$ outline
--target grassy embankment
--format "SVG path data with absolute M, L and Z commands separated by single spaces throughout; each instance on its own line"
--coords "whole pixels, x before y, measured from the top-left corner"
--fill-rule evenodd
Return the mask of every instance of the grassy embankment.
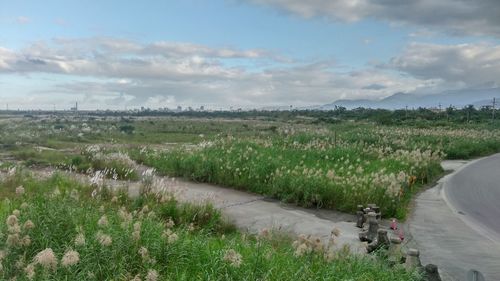
M 159 193 L 146 193 L 135 199 L 130 199 L 123 194 L 111 194 L 104 190 L 92 197 L 93 188 L 83 185 L 57 174 L 45 180 L 37 179 L 24 172 L 19 171 L 3 178 L 0 182 L 2 200 L 0 204 L 0 220 L 5 222 L 1 227 L 0 251 L 3 280 L 100 280 L 325 280 L 333 278 L 340 280 L 420 280 L 416 272 L 407 272 L 401 267 L 390 267 L 379 257 L 355 257 L 344 250 L 330 251 L 311 240 L 303 239 L 292 245 L 291 240 L 264 232 L 258 236 L 241 234 L 221 219 L 220 213 L 209 205 L 198 206 L 178 203 L 170 195 Z

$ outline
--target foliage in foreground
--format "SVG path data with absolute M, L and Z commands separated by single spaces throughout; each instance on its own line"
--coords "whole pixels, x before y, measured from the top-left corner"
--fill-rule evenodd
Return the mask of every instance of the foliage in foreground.
M 3 280 L 95 280 L 325 280 L 420 280 L 415 272 L 407 272 L 399 267 L 391 268 L 384 262 L 376 258 L 353 256 L 342 250 L 327 255 L 323 248 L 309 247 L 303 237 L 299 242 L 299 246 L 294 249 L 286 239 L 279 239 L 263 234 L 257 237 L 241 234 L 226 226 L 222 221 L 218 212 L 209 206 L 197 206 L 181 204 L 168 195 L 144 195 L 132 200 L 123 194 L 115 195 L 105 192 L 91 198 L 92 189 L 77 183 L 57 174 L 46 180 L 37 180 L 20 172 L 4 177 L 0 185 L 5 194 L 12 194 L 11 199 L 4 199 L 0 206 L 1 231 L 0 248 Z

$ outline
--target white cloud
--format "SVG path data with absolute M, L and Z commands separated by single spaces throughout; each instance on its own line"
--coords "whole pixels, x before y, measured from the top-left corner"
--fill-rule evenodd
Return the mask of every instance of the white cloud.
M 16 18 L 16 22 L 19 24 L 27 24 L 31 22 L 31 19 L 25 16 L 20 16 Z
M 462 87 L 490 81 L 500 81 L 500 47 L 484 44 L 447 46 L 428 44 L 411 44 L 403 53 L 384 65 L 368 67 L 355 71 L 343 71 L 330 61 L 321 61 L 314 63 L 298 63 L 264 50 L 242 50 L 224 47 L 218 48 L 186 43 L 160 42 L 145 44 L 122 39 L 104 38 L 85 39 L 58 39 L 53 42 L 38 42 L 22 50 L 11 50 L 0 47 L 0 73 L 28 75 L 46 74 L 67 76 L 71 79 L 58 79 L 48 87 L 32 90 L 38 96 L 58 94 L 68 97 L 85 96 L 85 102 L 118 107 L 158 103 L 157 106 L 170 106 L 174 103 L 214 105 L 221 106 L 234 105 L 252 107 L 267 105 L 307 105 L 328 103 L 338 99 L 375 98 L 385 97 L 398 92 L 411 92 L 424 89 L 440 89 L 446 86 Z M 267 62 L 267 67 L 262 67 L 262 61 Z M 238 66 L 235 60 L 245 62 Z
M 447 45 L 411 43 L 402 54 L 397 56 L 392 59 L 388 66 L 411 75 L 420 79 L 440 79 L 445 82 L 465 86 L 471 86 L 496 83 L 500 86 L 500 45 L 493 45 L 484 43 L 472 44 Z
M 478 1 L 468 0 L 350 0 L 246 0 L 254 3 L 272 6 L 306 18 L 315 17 L 324 17 L 334 20 L 351 22 L 367 18 L 384 20 L 392 23 L 417 25 L 434 29 L 445 30 L 452 33 L 474 35 L 491 35 L 500 38 L 500 4 L 498 0 L 482 0 Z

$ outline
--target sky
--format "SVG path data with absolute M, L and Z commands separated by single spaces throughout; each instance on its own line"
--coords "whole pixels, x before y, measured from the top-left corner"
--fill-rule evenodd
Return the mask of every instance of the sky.
M 22 1 L 0 0 L 0 106 L 12 109 L 66 109 L 78 102 L 81 109 L 131 109 L 143 106 L 152 108 L 186 106 L 217 109 L 234 107 L 255 108 L 274 106 L 306 106 L 326 104 L 341 99 L 380 99 L 396 93 L 424 94 L 459 89 L 494 87 L 500 86 L 500 2 L 496 0 L 307 0 L 273 0 L 93 1 Z

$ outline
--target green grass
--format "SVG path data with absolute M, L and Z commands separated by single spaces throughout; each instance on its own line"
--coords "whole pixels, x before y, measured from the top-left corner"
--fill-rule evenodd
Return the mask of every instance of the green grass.
M 416 151 L 388 152 L 381 155 L 377 148 L 347 144 L 335 144 L 331 138 L 311 135 L 297 135 L 295 136 L 267 139 L 225 140 L 203 147 L 172 150 L 161 153 L 150 151 L 141 153 L 137 151 L 131 153 L 132 157 L 164 174 L 191 179 L 197 181 L 214 183 L 250 191 L 307 207 L 328 208 L 351 212 L 355 211 L 358 204 L 374 203 L 380 206 L 385 216 L 404 218 L 412 194 L 418 190 L 419 186 L 430 182 L 442 172 L 439 162 L 441 157 L 435 154 Z
M 72 155 L 58 151 L 54 150 L 42 150 L 29 147 L 27 148 L 18 148 L 11 151 L 11 155 L 16 159 L 23 160 L 25 164 L 29 166 L 33 166 L 37 165 L 39 166 L 56 165 L 60 163 L 63 163 L 68 161 Z
M 443 120 L 410 120 L 382 125 L 368 121 L 334 120 L 326 123 L 320 118 L 297 116 L 292 114 L 289 119 L 270 116 L 248 119 L 236 119 L 173 117 L 144 118 L 126 117 L 65 117 L 41 120 L 27 119 L 1 125 L 0 142 L 5 150 L 28 165 L 50 165 L 83 172 L 98 170 L 113 171 L 106 173 L 106 177 L 127 180 L 136 180 L 140 177 L 128 161 L 116 161 L 107 157 L 117 152 L 130 153 L 134 159 L 156 168 L 164 174 L 184 177 L 195 180 L 214 183 L 255 192 L 307 207 L 331 208 L 352 212 L 358 204 L 376 203 L 382 207 L 385 216 L 405 217 L 411 197 L 421 186 L 434 181 L 442 172 L 438 162 L 444 159 L 467 159 L 491 154 L 500 151 L 500 131 L 497 123 L 456 123 Z M 103 144 L 102 157 L 78 152 L 94 144 Z M 136 152 L 145 146 L 162 152 L 142 155 Z M 404 180 L 395 180 L 400 173 L 405 173 Z M 326 177 L 328 171 L 334 171 L 335 177 Z M 39 146 L 56 149 L 38 151 Z M 248 147 L 253 147 L 253 155 L 249 157 Z M 408 184 L 410 177 L 417 180 Z M 432 153 L 432 157 L 425 156 L 427 152 Z
M 159 197 L 147 194 L 135 199 L 130 199 L 119 193 L 116 198 L 107 191 L 94 198 L 90 196 L 92 189 L 57 174 L 45 180 L 35 179 L 28 174 L 20 172 L 0 182 L 0 187 L 11 200 L 0 201 L 0 220 L 6 221 L 7 217 L 19 210 L 17 217 L 21 225 L 30 219 L 36 226 L 30 230 L 21 227 L 19 235 L 23 237 L 29 235 L 31 243 L 22 245 L 6 243 L 8 236 L 16 233 L 15 228 L 9 230 L 6 224 L 1 224 L 1 231 L 5 234 L 0 241 L 0 248 L 4 250 L 5 256 L 2 260 L 2 279 L 28 280 L 26 273 L 31 263 L 34 268 L 33 280 L 130 280 L 137 275 L 146 280 L 145 276 L 153 270 L 157 272 L 160 280 L 332 280 L 421 280 L 417 272 L 406 272 L 401 266 L 391 267 L 377 256 L 365 257 L 353 256 L 344 251 L 336 251 L 332 260 L 326 260 L 320 251 L 296 257 L 290 240 L 277 236 L 261 239 L 251 235 L 243 235 L 222 220 L 218 211 L 207 205 L 201 206 L 181 204 L 172 199 L 159 202 Z M 48 247 L 53 251 L 57 260 L 57 267 L 45 268 L 40 264 L 33 264 L 35 255 Z M 79 252 L 79 262 L 70 266 L 63 266 L 61 259 L 69 249 Z M 241 263 L 238 267 L 224 258 L 230 249 L 241 255 Z M 112 242 L 105 247 L 95 237 L 100 232 L 111 237 Z M 75 245 L 75 238 L 79 233 L 85 236 L 85 244 Z M 15 195 L 15 187 L 21 184 L 25 187 L 25 195 Z M 163 236 L 167 228 L 179 238 L 169 240 Z M 98 225 L 104 215 L 109 223 Z M 134 229 L 140 229 L 140 236 L 134 235 Z M 124 210 L 131 216 L 124 220 Z M 171 218 L 176 225 L 167 225 Z

